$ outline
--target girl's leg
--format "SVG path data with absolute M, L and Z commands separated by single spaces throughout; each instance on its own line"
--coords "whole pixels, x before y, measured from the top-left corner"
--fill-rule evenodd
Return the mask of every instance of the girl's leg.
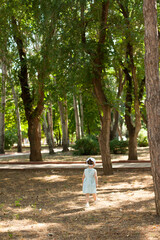
M 87 192 L 86 197 L 86 203 L 89 203 L 89 194 Z
M 86 203 L 85 207 L 89 207 L 89 194 L 86 194 Z
M 97 199 L 97 196 L 95 192 L 93 195 L 94 201 L 98 200 Z

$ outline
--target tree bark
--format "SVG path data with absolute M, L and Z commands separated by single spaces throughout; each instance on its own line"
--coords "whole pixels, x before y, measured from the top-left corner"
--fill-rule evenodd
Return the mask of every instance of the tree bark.
M 51 138 L 53 146 L 54 148 L 54 141 L 53 134 L 54 136 L 53 129 L 53 118 L 52 107 L 50 106 L 47 113 L 47 120 L 49 129 L 51 136 Z
M 11 79 L 9 79 L 12 90 L 13 98 L 14 98 L 15 108 L 16 114 L 17 130 L 18 139 L 17 148 L 17 152 L 22 152 L 22 136 L 21 127 L 21 123 L 19 111 L 18 100 L 17 96 L 13 83 Z
M 69 151 L 68 147 L 69 147 L 68 130 L 68 119 L 67 106 L 67 102 L 66 100 L 62 101 L 64 100 L 60 100 L 58 101 L 59 107 L 61 120 L 62 132 L 62 142 L 63 152 L 65 152 Z
M 44 110 L 43 115 L 43 129 L 46 136 L 47 143 L 49 148 L 49 154 L 54 154 L 54 150 L 53 149 L 54 145 L 53 144 L 52 135 L 50 127 L 50 123 L 48 120 L 47 122 L 48 118 L 47 116 L 47 120 L 46 118 L 46 114 Z M 47 114 L 48 115 L 48 111 Z
M 127 69 L 125 69 L 126 79 L 127 86 L 126 91 L 125 111 L 125 120 L 128 131 L 129 137 L 129 147 L 128 156 L 128 160 L 136 160 L 138 159 L 137 152 L 137 141 L 136 126 L 133 125 L 131 116 L 132 98 L 132 87 L 133 89 L 132 79 Z
M 75 95 L 73 95 L 73 103 L 75 116 L 76 130 L 76 140 L 79 140 L 81 137 L 81 125 L 80 120 L 81 122 L 80 115 L 79 106 L 78 101 Z
M 1 95 L 1 102 L 0 119 L 0 153 L 3 154 L 5 153 L 4 146 L 5 148 L 5 112 L 6 96 L 6 88 L 5 84 L 6 85 L 7 69 L 6 64 L 4 59 L 2 62 L 2 78 Z
M 118 111 L 115 109 L 113 113 L 113 117 L 114 121 L 113 126 L 111 129 L 110 138 L 110 140 L 112 140 L 117 137 L 117 136 L 119 133 L 118 127 L 119 119 L 119 111 Z M 125 81 L 123 81 L 122 70 L 123 69 L 118 69 L 118 73 L 115 75 L 117 75 L 117 79 L 119 83 L 117 97 L 117 99 L 119 99 L 122 93 L 123 88 Z
M 147 99 L 146 103 L 148 122 L 148 135 L 150 151 L 151 165 L 153 180 L 154 181 L 155 197 L 156 209 L 157 215 L 160 215 L 160 90 L 159 67 L 159 49 L 158 36 L 157 13 L 157 0 L 144 0 L 143 9 L 145 29 L 145 69 L 146 85 Z
M 83 139 L 84 135 L 84 119 L 83 106 L 82 94 L 80 94 L 80 109 L 81 123 L 80 121 L 81 125 L 81 136 Z
M 30 145 L 30 161 L 35 161 L 33 162 L 42 161 L 41 148 L 41 125 L 38 117 L 33 117 L 35 118 L 30 117 L 28 120 L 28 134 Z

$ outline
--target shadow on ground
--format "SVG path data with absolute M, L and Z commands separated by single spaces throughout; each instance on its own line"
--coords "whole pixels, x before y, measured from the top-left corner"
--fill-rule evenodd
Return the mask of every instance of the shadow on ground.
M 153 187 L 150 171 L 137 171 L 125 172 L 127 171 L 116 172 L 111 176 L 104 176 L 101 170 L 98 171 L 99 179 L 98 195 L 99 201 L 95 206 L 91 197 L 89 209 L 84 209 L 85 200 L 81 190 L 82 189 L 81 180 L 83 170 L 77 170 L 12 170 L 0 170 L 0 177 L 1 186 L 0 191 L 0 240 L 12 239 L 17 240 L 23 239 L 44 240 L 52 239 L 57 240 L 87 239 L 98 240 L 124 240 L 128 239 L 139 240 L 147 240 L 158 239 L 160 232 L 159 223 L 160 219 L 156 216 L 155 211 Z

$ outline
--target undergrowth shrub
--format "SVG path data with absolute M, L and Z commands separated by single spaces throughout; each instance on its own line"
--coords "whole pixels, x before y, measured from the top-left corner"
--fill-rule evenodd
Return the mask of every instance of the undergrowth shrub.
M 140 147 L 144 147 L 148 146 L 148 142 L 147 131 L 146 131 L 143 129 L 141 129 L 140 133 L 139 131 L 138 140 L 138 146 Z
M 127 150 L 128 146 L 128 141 L 121 140 L 115 139 L 114 139 L 110 141 L 110 149 L 111 153 L 118 154 L 125 154 Z
M 16 142 L 17 144 L 18 139 L 17 134 L 17 130 L 16 129 L 12 129 L 10 130 L 6 130 L 5 133 L 5 149 L 7 149 L 7 150 L 12 148 L 12 147 Z
M 99 146 L 98 139 L 94 136 L 87 136 L 83 138 L 76 141 L 74 146 L 72 146 L 74 150 L 74 155 L 95 155 L 99 154 Z

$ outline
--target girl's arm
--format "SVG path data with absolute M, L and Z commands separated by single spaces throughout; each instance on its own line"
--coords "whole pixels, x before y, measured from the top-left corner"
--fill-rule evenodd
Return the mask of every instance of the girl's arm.
M 82 185 L 85 177 L 85 173 L 83 173 L 82 180 Z
M 97 172 L 96 170 L 94 175 L 95 177 L 96 186 L 98 186 L 98 179 Z

